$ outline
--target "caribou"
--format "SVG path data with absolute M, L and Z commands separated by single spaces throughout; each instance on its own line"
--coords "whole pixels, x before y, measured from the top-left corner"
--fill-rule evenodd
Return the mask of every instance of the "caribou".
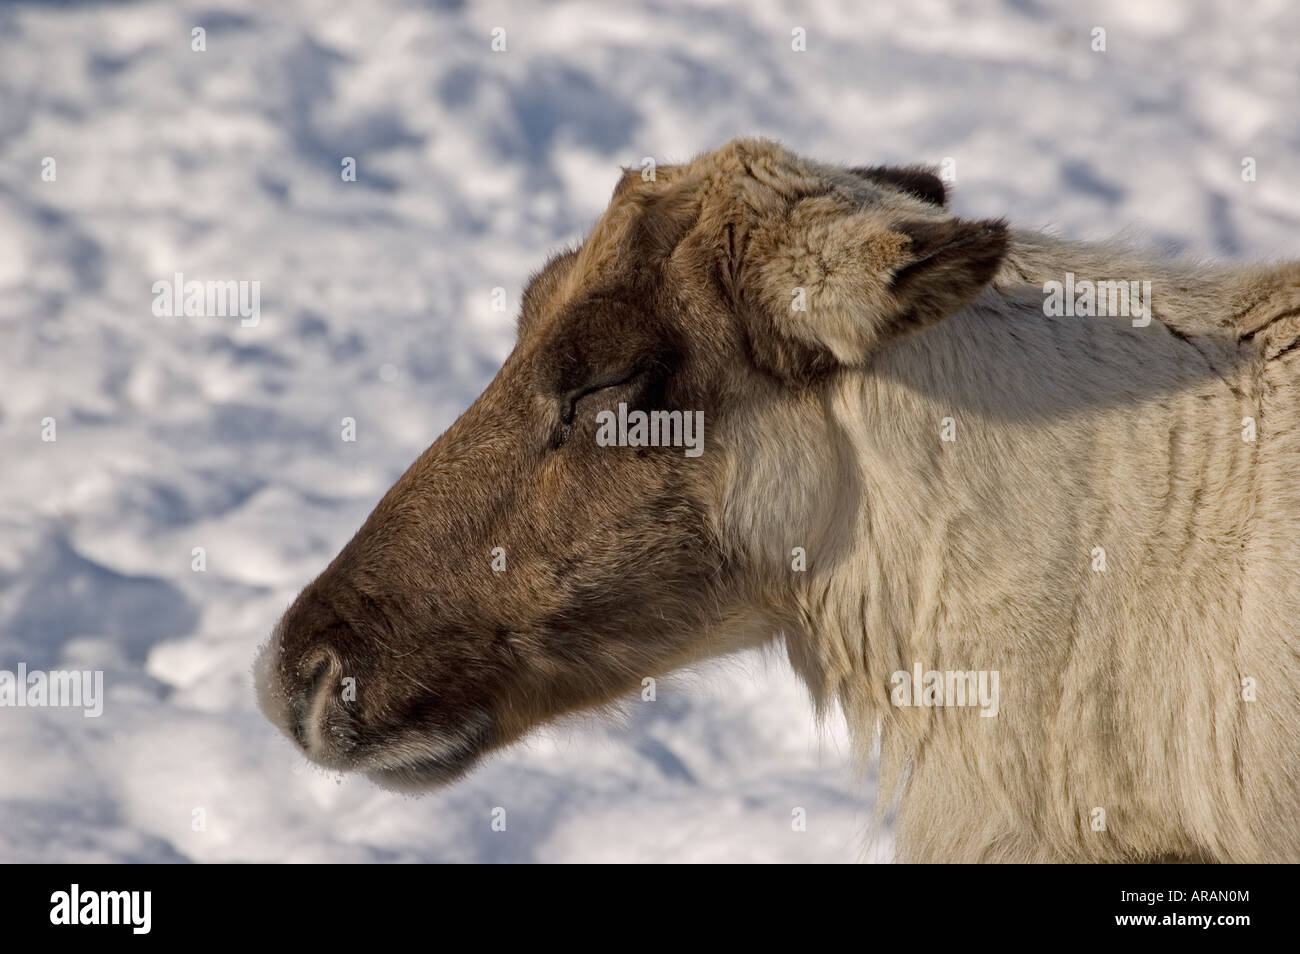
M 1218 265 L 1167 260 L 1112 243 L 1080 243 L 953 213 L 945 183 L 926 167 L 842 166 L 805 159 L 770 141 L 742 139 L 678 165 L 625 173 L 587 239 L 549 259 L 522 295 L 516 346 L 487 388 L 386 493 L 351 541 L 291 604 L 254 665 L 260 707 L 313 762 L 408 791 L 448 783 L 541 724 L 624 700 L 648 678 L 749 647 L 781 645 L 821 713 L 842 711 L 862 760 L 879 759 L 878 813 L 892 826 L 898 860 L 996 862 L 1300 861 L 1300 263 Z M 596 439 L 602 422 L 621 407 L 707 421 L 701 452 Z M 896 672 L 982 673 L 998 687 L 996 707 L 895 701 Z M 1046 299 L 1069 281 L 1142 283 L 1142 315 L 1069 315 Z

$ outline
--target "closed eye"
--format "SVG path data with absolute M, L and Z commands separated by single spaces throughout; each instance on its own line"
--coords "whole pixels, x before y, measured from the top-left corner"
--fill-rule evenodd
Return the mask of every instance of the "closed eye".
M 621 388 L 642 377 L 645 372 L 637 370 L 616 379 L 590 385 L 574 390 L 567 395 L 561 417 L 562 423 L 567 427 L 572 425 L 575 417 L 578 403 L 587 397 Z

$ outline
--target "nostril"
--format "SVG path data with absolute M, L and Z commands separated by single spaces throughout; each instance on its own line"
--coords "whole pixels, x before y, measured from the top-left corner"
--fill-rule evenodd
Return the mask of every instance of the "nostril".
M 316 691 L 323 682 L 330 669 L 330 660 L 327 655 L 322 654 L 308 678 L 308 690 L 307 694 L 309 697 L 314 696 Z
M 322 650 L 304 659 L 299 668 L 300 672 L 306 673 L 304 688 L 295 695 L 291 705 L 290 726 L 293 737 L 304 749 L 312 750 L 312 727 L 320 722 L 323 706 L 327 699 L 333 674 L 340 670 L 336 659 L 328 650 Z

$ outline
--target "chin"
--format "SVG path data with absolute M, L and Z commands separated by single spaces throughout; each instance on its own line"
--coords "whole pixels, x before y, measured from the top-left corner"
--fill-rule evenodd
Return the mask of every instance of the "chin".
M 381 788 L 408 794 L 428 792 L 447 785 L 461 778 L 477 765 L 493 744 L 493 730 L 491 720 L 484 717 L 465 725 L 454 740 L 431 743 L 424 747 L 416 740 L 405 740 L 390 762 L 381 757 L 363 770 L 366 777 Z
M 463 777 L 478 764 L 481 756 L 477 753 L 453 761 L 441 756 L 434 756 L 391 767 L 372 769 L 365 772 L 366 777 L 380 788 L 404 794 L 422 794 L 447 786 Z

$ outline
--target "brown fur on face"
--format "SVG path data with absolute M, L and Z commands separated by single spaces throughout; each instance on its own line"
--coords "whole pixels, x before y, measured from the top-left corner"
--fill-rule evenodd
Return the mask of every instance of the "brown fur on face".
M 262 708 L 317 761 L 402 786 L 444 781 L 539 724 L 577 709 L 600 705 L 687 661 L 770 638 L 773 630 L 752 627 L 760 597 L 756 573 L 723 532 L 725 490 L 754 410 L 866 360 L 872 349 L 963 306 L 990 277 L 1006 245 L 999 223 L 963 223 L 942 210 L 942 186 L 923 170 L 847 170 L 805 162 L 768 142 L 739 141 L 684 166 L 661 168 L 654 182 L 625 174 L 606 212 L 581 247 L 553 258 L 524 293 L 517 346 L 487 390 L 397 481 L 349 544 L 291 606 L 257 664 Z M 596 414 L 625 402 L 632 409 L 704 412 L 705 452 L 695 459 L 678 447 L 601 447 L 595 442 Z

